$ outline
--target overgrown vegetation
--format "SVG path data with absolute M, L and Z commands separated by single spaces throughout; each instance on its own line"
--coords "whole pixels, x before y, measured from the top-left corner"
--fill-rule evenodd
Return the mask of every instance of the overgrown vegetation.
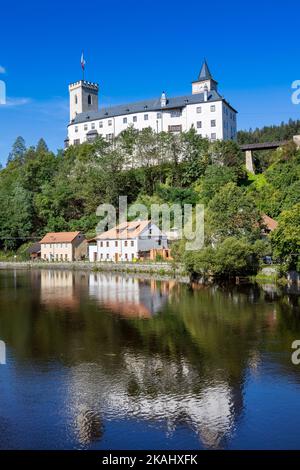
M 0 199 L 2 210 L 0 216 L 0 248 L 5 251 L 14 251 L 31 240 L 37 240 L 47 231 L 81 230 L 92 237 L 97 223 L 96 209 L 100 203 L 110 203 L 117 206 L 119 195 L 127 195 L 128 203 L 141 202 L 149 206 L 153 203 L 192 203 L 203 203 L 205 207 L 205 245 L 202 251 L 185 253 L 180 242 L 173 250 L 176 260 L 184 261 L 189 272 L 195 275 L 231 276 L 256 272 L 260 258 L 268 254 L 280 259 L 287 269 L 298 267 L 300 207 L 300 153 L 292 142 L 271 154 L 261 167 L 261 172 L 256 175 L 247 175 L 244 164 L 244 156 L 236 143 L 229 141 L 211 143 L 197 135 L 194 130 L 178 135 L 163 133 L 157 134 L 149 128 L 139 132 L 130 127 L 111 144 L 100 138 L 93 142 L 71 147 L 56 154 L 50 152 L 42 138 L 36 147 L 26 148 L 24 140 L 20 137 L 16 140 L 5 168 L 0 171 Z M 263 212 L 279 221 L 278 229 L 271 236 L 271 243 L 261 240 L 260 225 Z

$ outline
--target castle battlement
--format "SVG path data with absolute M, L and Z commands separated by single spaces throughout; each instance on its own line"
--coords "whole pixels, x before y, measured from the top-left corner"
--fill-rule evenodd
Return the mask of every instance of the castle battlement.
M 79 81 L 69 84 L 69 90 L 72 90 L 80 86 L 82 86 L 89 89 L 94 91 L 98 91 L 99 90 L 99 86 L 97 83 L 91 82 L 84 80 L 79 80 Z

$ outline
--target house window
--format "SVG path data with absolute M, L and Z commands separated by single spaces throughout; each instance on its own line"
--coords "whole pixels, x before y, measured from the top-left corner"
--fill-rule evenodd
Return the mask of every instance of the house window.
M 160 238 L 158 241 L 158 245 L 161 246 L 162 240 Z
M 137 122 L 137 116 L 133 116 L 133 122 Z
M 103 247 L 103 241 L 100 242 L 100 247 Z
M 172 110 L 170 114 L 171 118 L 180 117 L 181 115 L 181 110 Z
M 126 124 L 127 122 L 127 117 L 124 117 L 123 120 L 123 124 Z
M 118 247 L 118 241 L 115 241 L 115 247 Z
M 63 261 L 63 254 L 60 255 L 61 261 Z
M 75 126 L 75 133 L 79 132 L 78 131 L 78 126 Z
M 100 254 L 100 259 L 103 259 L 103 253 Z
M 157 119 L 161 119 L 161 114 L 159 111 L 157 114 Z
M 88 104 L 89 106 L 92 105 L 92 97 L 89 93 L 88 98 Z
M 134 244 L 134 240 L 131 241 L 131 245 L 133 248 Z
M 211 127 L 216 127 L 216 120 L 211 120 Z
M 128 260 L 128 255 L 129 254 L 125 253 L 125 260 Z
M 128 242 L 127 239 L 124 243 L 124 246 L 127 247 L 128 246 Z
M 108 126 L 111 126 L 112 124 L 112 120 L 108 120 Z
M 69 260 L 68 259 L 68 255 L 66 253 L 65 255 L 65 261 Z
M 79 145 L 80 143 L 80 139 L 76 139 L 73 141 L 74 145 Z
M 88 130 L 88 125 L 86 124 L 84 124 L 84 129 L 85 131 Z
M 106 257 L 106 259 L 109 259 L 109 254 L 107 254 Z
M 103 128 L 103 121 L 99 121 L 99 128 Z
M 44 259 L 47 259 L 47 255 L 45 253 L 44 255 Z
M 109 247 L 109 241 L 107 241 L 106 244 L 107 247 Z
M 210 111 L 213 112 L 215 112 L 216 108 L 215 109 L 215 105 L 211 105 L 210 107 Z
M 145 113 L 144 118 L 145 121 L 148 120 L 149 117 L 147 113 L 146 115 Z
M 216 140 L 216 133 L 212 133 L 211 136 L 211 140 Z
M 197 113 L 201 113 L 202 111 L 202 107 L 197 107 L 196 110 Z
M 131 259 L 134 260 L 134 254 L 132 252 Z
M 197 128 L 202 128 L 202 121 L 197 121 Z

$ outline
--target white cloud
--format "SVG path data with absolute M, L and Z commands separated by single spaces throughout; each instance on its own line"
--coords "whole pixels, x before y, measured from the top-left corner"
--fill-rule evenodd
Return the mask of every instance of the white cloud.
M 6 101 L 6 106 L 8 106 L 12 107 L 25 105 L 29 103 L 31 103 L 32 100 L 29 98 L 25 98 L 19 97 L 21 98 L 8 97 Z
M 6 72 L 6 71 L 5 67 L 4 67 L 0 65 L 0 74 L 5 74 Z

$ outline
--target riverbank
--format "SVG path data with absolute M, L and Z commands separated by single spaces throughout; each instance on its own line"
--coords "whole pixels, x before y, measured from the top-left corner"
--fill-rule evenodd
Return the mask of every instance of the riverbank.
M 23 262 L 0 262 L 0 269 L 45 269 L 78 270 L 85 270 L 95 272 L 117 272 L 127 274 L 142 274 L 148 277 L 153 277 L 163 279 L 174 279 L 185 282 L 189 282 L 189 277 L 185 271 L 183 265 L 178 263 L 155 262 L 143 263 L 114 263 L 108 262 L 102 263 L 98 262 L 92 263 L 88 261 L 60 262 L 38 262 L 27 261 Z

